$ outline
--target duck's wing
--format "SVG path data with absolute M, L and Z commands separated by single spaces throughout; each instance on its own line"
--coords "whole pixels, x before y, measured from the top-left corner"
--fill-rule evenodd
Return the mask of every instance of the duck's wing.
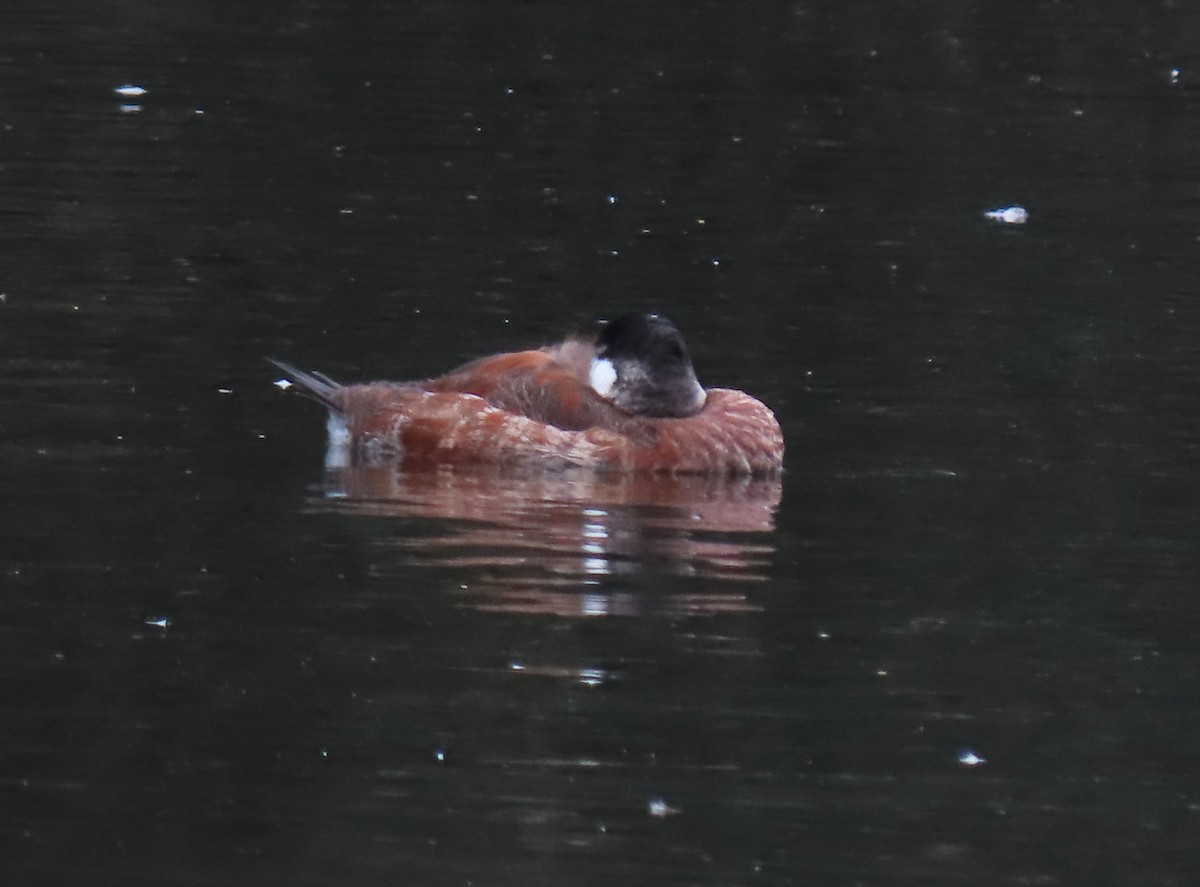
M 576 431 L 603 429 L 646 439 L 652 436 L 652 423 L 629 415 L 598 395 L 586 382 L 586 361 L 569 344 L 553 348 L 501 354 L 473 361 L 444 376 L 423 384 L 430 391 L 475 394 L 496 408 L 565 430 Z

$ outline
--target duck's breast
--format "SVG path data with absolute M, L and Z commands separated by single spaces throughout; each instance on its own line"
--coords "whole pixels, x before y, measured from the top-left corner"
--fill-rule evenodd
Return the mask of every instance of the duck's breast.
M 685 418 L 643 420 L 653 425 L 654 439 L 650 445 L 641 445 L 627 436 L 612 450 L 605 448 L 613 467 L 626 471 L 689 474 L 770 474 L 782 468 L 784 442 L 780 427 L 773 413 L 758 400 L 740 391 L 728 389 L 708 389 L 705 408 L 694 416 Z

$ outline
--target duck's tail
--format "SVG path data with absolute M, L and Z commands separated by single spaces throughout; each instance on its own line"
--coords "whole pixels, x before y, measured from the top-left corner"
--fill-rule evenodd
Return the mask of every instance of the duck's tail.
M 325 374 L 315 371 L 310 373 L 301 370 L 285 362 L 270 358 L 266 358 L 267 362 L 273 365 L 283 372 L 287 378 L 299 388 L 301 393 L 309 396 L 336 412 L 340 412 L 341 408 L 337 401 L 336 394 L 344 387 Z

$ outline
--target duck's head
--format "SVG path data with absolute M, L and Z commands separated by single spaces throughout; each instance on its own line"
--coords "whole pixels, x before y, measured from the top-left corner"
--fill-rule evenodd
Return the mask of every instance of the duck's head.
M 626 412 L 639 416 L 681 418 L 696 414 L 705 406 L 706 394 L 696 377 L 688 350 L 678 329 L 667 318 L 654 314 L 634 313 L 620 316 L 607 324 L 598 336 L 589 373 L 589 383 L 596 392 Z

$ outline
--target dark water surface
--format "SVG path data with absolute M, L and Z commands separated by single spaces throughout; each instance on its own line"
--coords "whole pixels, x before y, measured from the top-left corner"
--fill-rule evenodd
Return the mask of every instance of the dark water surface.
M 0 880 L 5 884 L 757 884 L 1184 885 L 1200 871 L 1200 619 L 1197 615 L 1200 213 L 1200 10 L 1176 3 L 347 3 L 20 3 L 0 9 L 0 457 Z M 687 333 L 703 381 L 748 388 L 778 411 L 790 448 L 781 485 L 323 472 L 320 410 L 274 389 L 263 356 L 287 358 L 346 379 L 425 376 L 482 353 L 546 342 L 626 307 L 664 310 Z M 985 219 L 987 209 L 1026 206 L 1025 226 Z

